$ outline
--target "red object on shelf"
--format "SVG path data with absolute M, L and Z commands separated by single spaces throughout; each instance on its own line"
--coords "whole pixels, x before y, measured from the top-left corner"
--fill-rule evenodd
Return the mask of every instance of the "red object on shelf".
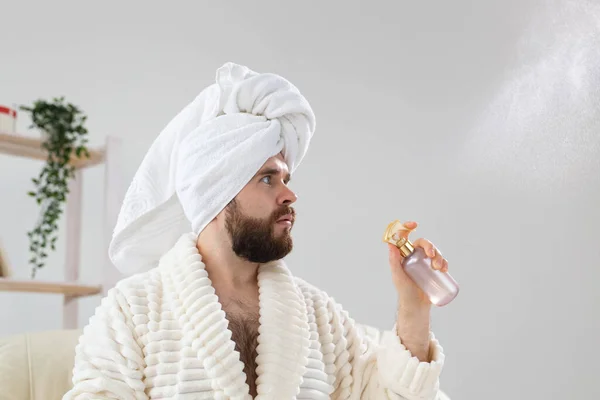
M 16 118 L 17 114 L 16 110 L 13 109 L 5 106 L 1 106 L 0 104 L 0 114 L 6 114 L 12 117 L 12 118 Z
M 0 132 L 14 133 L 16 126 L 17 111 L 9 107 L 0 105 Z

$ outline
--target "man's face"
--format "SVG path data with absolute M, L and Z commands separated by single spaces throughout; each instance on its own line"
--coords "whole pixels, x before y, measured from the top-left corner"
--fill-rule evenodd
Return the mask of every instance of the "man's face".
M 291 206 L 298 197 L 287 187 L 290 179 L 288 168 L 281 155 L 269 159 L 252 179 L 236 197 L 225 209 L 225 227 L 232 241 L 232 248 L 236 255 L 249 261 L 259 263 L 265 263 L 283 258 L 290 253 L 293 247 L 293 243 L 290 232 L 295 219 L 295 211 Z

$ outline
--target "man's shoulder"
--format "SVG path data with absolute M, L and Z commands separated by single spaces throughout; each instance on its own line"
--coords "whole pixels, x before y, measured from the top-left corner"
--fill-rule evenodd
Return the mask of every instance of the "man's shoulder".
M 158 259 L 154 265 L 147 269 L 135 272 L 122 278 L 116 282 L 113 288 L 117 291 L 127 291 L 131 289 L 141 288 L 145 287 L 159 285 L 162 283 L 164 277 L 170 274 L 170 271 L 178 271 L 182 268 L 187 267 L 188 262 L 185 260 L 189 253 L 190 242 L 189 235 L 183 235 L 175 245 Z
M 322 288 L 310 282 L 303 278 L 294 275 L 294 280 L 299 289 L 302 291 L 305 296 L 318 297 L 324 300 L 333 300 L 333 298 Z
M 309 282 L 305 279 L 295 275 L 294 274 L 293 279 L 294 281 L 299 288 L 305 291 L 320 291 L 322 290 L 315 285 Z
M 116 292 L 124 293 L 128 293 L 134 290 L 148 287 L 150 285 L 155 285 L 159 279 L 157 275 L 158 271 L 158 267 L 142 272 L 136 273 L 132 275 L 124 277 L 116 282 L 112 290 Z

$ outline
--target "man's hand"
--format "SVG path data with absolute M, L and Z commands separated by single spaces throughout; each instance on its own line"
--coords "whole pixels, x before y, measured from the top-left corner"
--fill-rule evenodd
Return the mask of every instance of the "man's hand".
M 404 259 L 397 247 L 389 243 L 389 260 L 392 273 L 393 282 L 398 293 L 400 302 L 406 307 L 412 307 L 421 308 L 432 305 L 430 301 L 423 291 L 419 288 L 405 272 L 402 266 Z M 442 255 L 432 242 L 423 238 L 419 238 L 413 242 L 415 248 L 419 247 L 423 249 L 428 257 L 432 259 L 432 267 L 443 272 L 448 272 L 448 262 Z M 407 222 L 402 225 L 408 230 L 399 231 L 398 235 L 407 239 L 410 233 L 417 228 L 418 224 L 415 222 Z
M 431 302 L 427 296 L 412 280 L 406 273 L 402 265 L 404 258 L 396 246 L 389 244 L 389 260 L 393 282 L 398 294 L 398 308 L 397 331 L 400 340 L 411 353 L 422 361 L 429 361 L 429 338 Z M 414 248 L 421 247 L 432 261 L 432 267 L 443 272 L 448 272 L 448 263 L 439 250 L 429 241 L 423 238 L 419 238 L 413 242 Z M 407 229 L 399 232 L 400 237 L 408 238 L 410 232 L 417 228 L 417 222 L 407 222 L 402 225 Z

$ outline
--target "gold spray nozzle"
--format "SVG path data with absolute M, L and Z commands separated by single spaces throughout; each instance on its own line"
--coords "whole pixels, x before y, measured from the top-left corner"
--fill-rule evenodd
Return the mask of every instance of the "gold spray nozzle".
M 399 235 L 399 231 L 405 231 L 412 232 L 412 229 L 406 228 L 399 220 L 395 220 L 388 225 L 384 233 L 383 241 L 394 245 L 399 249 L 403 257 L 406 257 L 414 252 L 414 247 L 410 240 Z

